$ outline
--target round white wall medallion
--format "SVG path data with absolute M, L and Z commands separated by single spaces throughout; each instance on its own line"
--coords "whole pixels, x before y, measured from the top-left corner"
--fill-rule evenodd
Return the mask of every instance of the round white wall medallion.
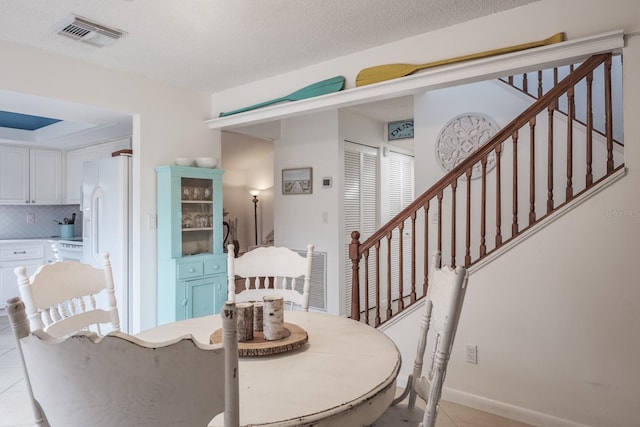
M 476 113 L 466 113 L 457 116 L 452 119 L 443 127 L 438 136 L 436 144 L 436 157 L 438 162 L 445 172 L 449 172 L 473 153 L 476 149 L 480 147 L 490 140 L 500 128 L 494 120 L 484 115 Z M 487 156 L 487 172 L 491 171 L 496 165 L 496 155 L 494 150 Z M 475 179 L 481 176 L 481 163 L 479 162 L 473 166 L 471 178 Z M 462 179 L 466 179 L 465 174 Z

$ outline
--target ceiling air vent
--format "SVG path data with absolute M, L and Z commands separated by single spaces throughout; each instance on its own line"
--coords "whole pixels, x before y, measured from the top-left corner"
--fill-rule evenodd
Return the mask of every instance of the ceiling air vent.
M 73 15 L 67 19 L 59 28 L 57 34 L 63 35 L 98 47 L 107 46 L 112 44 L 126 33 L 113 28 L 110 28 L 81 17 Z

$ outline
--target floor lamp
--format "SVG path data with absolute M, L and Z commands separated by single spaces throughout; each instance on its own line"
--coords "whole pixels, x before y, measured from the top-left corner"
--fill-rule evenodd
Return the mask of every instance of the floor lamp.
M 257 190 L 256 190 L 249 191 L 253 198 L 252 201 L 254 205 L 254 220 L 255 240 L 255 244 L 257 247 L 258 243 L 258 227 L 257 212 L 257 208 L 259 191 Z

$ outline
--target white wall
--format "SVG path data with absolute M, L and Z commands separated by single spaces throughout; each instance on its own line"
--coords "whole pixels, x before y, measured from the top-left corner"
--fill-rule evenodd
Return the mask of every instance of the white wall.
M 175 157 L 220 156 L 220 144 L 219 133 L 206 128 L 203 121 L 210 116 L 208 96 L 165 85 L 127 73 L 104 69 L 80 61 L 15 44 L 0 42 L 3 64 L 0 68 L 0 89 L 75 102 L 132 114 L 134 120 L 132 141 L 134 169 L 133 221 L 134 309 L 140 314 L 134 318 L 133 326 L 136 331 L 156 325 L 156 256 L 156 229 L 148 227 L 147 216 L 156 214 L 156 184 L 154 166 L 173 163 Z
M 333 177 L 335 181 L 340 175 L 340 154 L 338 140 L 338 114 L 335 110 L 297 118 L 282 120 L 282 139 L 274 142 L 275 160 L 274 223 L 276 246 L 288 246 L 293 249 L 305 249 L 308 244 L 314 244 L 316 251 L 327 252 L 327 312 L 338 313 L 340 293 L 338 270 L 340 252 L 334 251 L 339 244 L 339 200 L 341 196 L 339 187 L 336 183 L 329 189 L 322 188 L 321 181 L 322 177 Z M 311 195 L 283 195 L 281 190 L 282 182 L 281 169 L 312 167 L 313 191 Z M 327 219 L 323 222 L 323 214 Z
M 503 258 L 472 275 L 467 299 L 447 380 L 448 398 L 541 425 L 578 425 L 627 426 L 637 424 L 636 391 L 640 376 L 636 355 L 640 353 L 640 341 L 637 331 L 640 327 L 640 291 L 635 266 L 640 247 L 640 176 L 637 172 L 640 156 L 637 142 L 640 137 L 640 123 L 635 119 L 640 113 L 640 36 L 626 36 L 627 45 L 624 50 L 625 161 L 628 171 L 625 178 L 506 254 Z M 332 75 L 341 74 L 347 77 L 347 88 L 351 88 L 358 71 L 366 66 L 398 62 L 421 63 L 544 38 L 558 31 L 565 31 L 569 40 L 623 28 L 627 34 L 640 32 L 640 11 L 635 0 L 600 1 L 595 0 L 542 1 L 448 28 L 414 37 L 216 94 L 211 98 L 214 112 L 250 104 L 259 99 L 267 99 Z M 478 365 L 463 364 L 460 348 L 466 343 L 478 344 Z M 293 164 L 296 156 L 308 160 L 303 149 L 287 146 L 286 154 Z M 308 214 L 313 224 L 317 211 L 291 204 L 286 209 Z M 402 337 L 415 336 L 417 331 L 403 325 Z M 339 204 L 341 199 L 336 196 L 326 201 Z M 425 159 L 416 158 L 417 170 Z M 282 161 L 276 149 L 276 165 Z M 413 356 L 405 355 L 405 365 Z

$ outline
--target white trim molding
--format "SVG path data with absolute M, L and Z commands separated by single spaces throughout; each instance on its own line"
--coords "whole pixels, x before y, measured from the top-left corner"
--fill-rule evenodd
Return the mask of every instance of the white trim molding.
M 448 401 L 456 403 L 517 421 L 533 425 L 552 427 L 589 427 L 587 425 L 561 418 L 548 414 L 509 404 L 459 390 L 444 387 L 443 392 L 442 399 Z
M 438 67 L 400 78 L 360 87 L 352 88 L 334 93 L 292 102 L 278 104 L 233 115 L 206 120 L 205 124 L 211 129 L 225 130 L 268 122 L 301 115 L 421 93 L 427 90 L 439 89 L 528 71 L 554 67 L 582 61 L 592 55 L 612 51 L 620 51 L 624 46 L 624 33 L 621 29 L 601 34 L 516 52 Z

